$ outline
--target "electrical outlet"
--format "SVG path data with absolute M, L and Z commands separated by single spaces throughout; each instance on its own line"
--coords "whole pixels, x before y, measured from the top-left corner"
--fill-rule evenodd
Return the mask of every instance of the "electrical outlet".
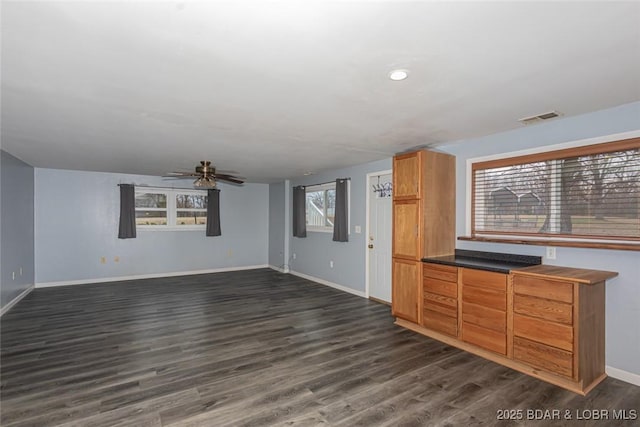
M 114 258 L 114 262 L 117 263 L 119 263 L 120 259 L 120 258 L 119 256 L 115 256 Z
M 549 259 L 556 259 L 556 247 L 546 247 L 546 258 Z
M 295 260 L 297 256 L 296 253 L 293 253 L 292 256 L 293 259 Z
M 330 266 L 330 268 L 334 268 L 334 263 L 332 259 L 329 264 Z
M 100 258 L 100 263 L 102 264 L 106 264 L 106 256 L 105 258 L 104 256 Z
M 227 257 L 229 257 L 229 258 L 233 256 L 233 250 L 231 249 L 230 248 L 227 252 Z

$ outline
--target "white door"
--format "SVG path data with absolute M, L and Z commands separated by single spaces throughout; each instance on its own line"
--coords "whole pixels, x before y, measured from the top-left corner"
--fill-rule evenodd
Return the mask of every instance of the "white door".
M 370 202 L 369 207 L 369 235 L 367 236 L 368 244 L 369 270 L 369 297 L 391 303 L 391 253 L 392 231 L 392 196 L 391 191 L 375 191 L 374 187 L 385 189 L 391 189 L 392 175 L 388 174 L 370 176 L 368 189 Z

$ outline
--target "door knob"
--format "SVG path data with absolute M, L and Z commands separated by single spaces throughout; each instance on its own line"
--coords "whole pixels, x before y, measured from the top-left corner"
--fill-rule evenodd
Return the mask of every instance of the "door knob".
M 369 249 L 373 249 L 374 245 L 373 247 L 373 244 L 369 244 L 368 247 Z

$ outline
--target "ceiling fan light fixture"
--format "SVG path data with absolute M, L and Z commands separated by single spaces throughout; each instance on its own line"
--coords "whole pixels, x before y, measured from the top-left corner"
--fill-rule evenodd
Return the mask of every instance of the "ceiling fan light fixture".
M 197 179 L 193 182 L 193 186 L 197 188 L 216 188 L 216 182 L 214 178 L 210 177 L 204 177 L 204 176 Z

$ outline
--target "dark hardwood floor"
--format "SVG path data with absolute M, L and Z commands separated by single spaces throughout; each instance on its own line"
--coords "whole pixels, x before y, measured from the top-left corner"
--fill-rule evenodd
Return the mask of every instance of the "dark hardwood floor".
M 546 425 L 638 425 L 639 421 L 575 420 L 596 410 L 640 410 L 640 387 L 609 378 L 585 398 L 393 325 L 389 307 L 293 276 L 265 269 L 248 271 L 66 287 L 36 289 L 1 319 L 1 426 L 255 426 L 276 425 L 395 426 Z M 561 420 L 526 421 L 527 410 L 562 410 Z M 499 410 L 524 411 L 521 422 L 497 420 Z M 574 420 L 564 420 L 567 410 Z

